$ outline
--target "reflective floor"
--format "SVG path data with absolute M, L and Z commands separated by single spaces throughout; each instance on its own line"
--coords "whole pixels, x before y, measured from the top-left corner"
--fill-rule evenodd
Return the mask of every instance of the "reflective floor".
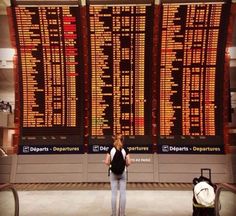
M 111 194 L 109 190 L 62 190 L 54 191 L 56 190 L 46 191 L 18 191 L 20 203 L 20 216 L 111 216 L 110 203 Z M 181 191 L 155 190 L 127 190 L 127 200 L 126 215 L 129 216 L 182 216 L 192 216 L 192 191 L 190 190 Z M 223 192 L 221 196 L 221 203 L 222 205 L 221 216 L 236 216 L 236 199 L 235 195 L 229 192 Z M 13 215 L 13 209 L 14 205 L 11 192 L 0 192 L 0 215 L 4 216 Z

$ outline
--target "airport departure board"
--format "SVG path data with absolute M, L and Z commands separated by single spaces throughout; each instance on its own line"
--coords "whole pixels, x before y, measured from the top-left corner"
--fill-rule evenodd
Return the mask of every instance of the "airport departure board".
M 129 149 L 131 153 L 153 153 L 157 148 L 158 153 L 211 153 L 215 154 L 224 152 L 224 102 L 225 52 L 228 22 L 230 11 L 230 1 L 200 2 L 190 2 L 186 3 L 164 0 L 158 5 L 150 3 L 124 4 L 119 2 L 106 4 L 88 0 L 86 6 L 76 1 L 38 1 L 33 2 L 12 0 L 11 14 L 14 28 L 14 34 L 17 51 L 17 78 L 19 86 L 19 102 L 20 132 L 19 153 L 32 154 L 63 153 L 104 153 L 112 142 L 112 135 L 119 133 L 124 134 L 124 143 Z
M 13 13 L 17 30 L 16 36 L 19 67 L 19 77 L 21 85 L 20 93 L 21 95 L 21 124 L 22 144 L 69 144 L 73 145 L 82 144 L 83 130 L 83 118 L 82 114 L 83 108 L 83 93 L 82 88 L 83 78 L 83 74 L 81 70 L 80 43 L 80 39 L 78 34 L 80 25 L 79 12 L 78 7 L 60 6 L 51 6 L 25 7 L 22 6 L 14 8 Z
M 89 6 L 89 20 L 90 38 L 91 60 L 91 143 L 98 137 L 102 141 L 102 137 L 111 136 L 117 133 L 121 133 L 127 137 L 133 137 L 133 143 L 142 142 L 148 144 L 151 136 L 151 106 L 150 102 L 151 92 L 151 60 L 150 60 L 152 48 L 151 44 L 152 32 L 152 7 L 147 5 L 125 6 L 126 5 L 106 6 L 95 6 Z
M 160 75 L 159 96 L 160 100 L 159 119 L 160 136 L 159 143 L 159 151 L 170 152 L 170 145 L 176 146 L 175 150 L 190 152 L 202 145 L 207 149 L 204 150 L 214 153 L 220 153 L 223 149 L 223 101 L 224 61 L 225 55 L 226 33 L 228 6 L 223 2 L 206 3 L 180 4 L 182 3 L 162 4 L 161 11 L 162 15 L 161 28 L 161 43 L 160 51 L 161 55 L 160 62 Z M 212 145 L 216 147 L 207 148 Z

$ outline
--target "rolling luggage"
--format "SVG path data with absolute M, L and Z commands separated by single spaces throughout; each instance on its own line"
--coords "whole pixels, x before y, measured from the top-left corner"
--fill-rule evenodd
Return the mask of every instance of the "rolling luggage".
M 192 216 L 215 216 L 215 208 L 214 203 L 215 197 L 216 185 L 212 183 L 211 178 L 211 169 L 201 169 L 201 176 L 198 178 L 194 178 L 193 181 L 193 212 Z M 204 171 L 208 171 L 208 178 L 203 175 Z

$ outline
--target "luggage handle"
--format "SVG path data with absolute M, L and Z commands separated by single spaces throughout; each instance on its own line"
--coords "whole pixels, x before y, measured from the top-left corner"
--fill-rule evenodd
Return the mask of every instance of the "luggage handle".
M 209 177 L 210 181 L 211 179 L 211 169 L 209 168 L 201 168 L 201 176 L 205 176 L 203 175 L 205 170 L 206 172 L 207 170 Z

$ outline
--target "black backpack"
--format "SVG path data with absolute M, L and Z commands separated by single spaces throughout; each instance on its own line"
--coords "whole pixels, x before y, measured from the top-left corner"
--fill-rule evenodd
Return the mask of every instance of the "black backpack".
M 116 148 L 116 151 L 110 165 L 110 169 L 113 173 L 117 175 L 121 175 L 124 172 L 126 164 L 126 160 L 124 158 L 122 152 L 122 148 L 121 150 L 117 150 Z

